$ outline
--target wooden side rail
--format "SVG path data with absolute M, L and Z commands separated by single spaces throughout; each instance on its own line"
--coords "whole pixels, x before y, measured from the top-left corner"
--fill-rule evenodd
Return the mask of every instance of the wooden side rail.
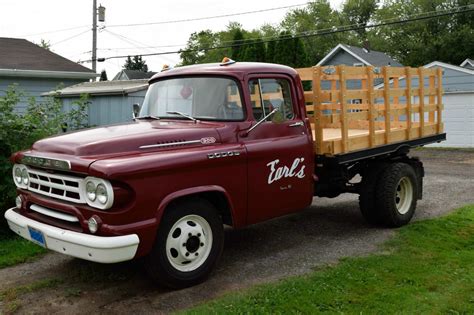
M 311 81 L 303 86 L 312 86 L 311 90 L 304 92 L 307 113 L 311 120 L 314 133 L 315 147 L 316 154 L 336 155 L 392 143 L 443 133 L 442 112 L 443 108 L 442 99 L 442 69 L 433 69 L 402 67 L 353 67 L 341 65 L 297 69 L 302 81 Z

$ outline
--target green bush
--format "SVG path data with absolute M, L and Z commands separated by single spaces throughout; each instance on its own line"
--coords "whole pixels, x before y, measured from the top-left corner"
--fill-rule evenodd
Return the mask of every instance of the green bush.
M 6 227 L 6 222 L 3 218 L 3 211 L 14 205 L 14 199 L 16 196 L 16 191 L 12 176 L 12 164 L 9 159 L 12 154 L 18 151 L 27 149 L 36 141 L 45 137 L 63 132 L 65 129 L 72 130 L 87 127 L 87 108 L 88 104 L 87 95 L 83 95 L 80 100 L 76 101 L 72 110 L 68 112 L 62 111 L 62 103 L 57 97 L 47 97 L 41 102 L 37 102 L 34 97 L 29 99 L 29 104 L 25 113 L 19 114 L 15 109 L 16 106 L 25 95 L 15 84 L 8 88 L 4 96 L 0 96 L 0 213 L 2 213 L 0 220 L 0 237 L 3 237 L 9 233 Z

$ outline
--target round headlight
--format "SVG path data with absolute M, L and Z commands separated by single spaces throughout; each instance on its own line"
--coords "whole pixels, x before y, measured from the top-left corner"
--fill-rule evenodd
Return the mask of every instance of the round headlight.
M 105 186 L 103 184 L 99 184 L 97 187 L 96 192 L 98 201 L 102 204 L 106 204 L 108 199 L 107 191 Z
M 22 181 L 24 185 L 28 185 L 29 181 L 29 178 L 27 169 L 26 168 L 22 170 L 21 175 Z
M 22 178 L 22 172 L 20 168 L 18 167 L 16 167 L 14 173 L 14 178 L 17 184 L 21 184 Z
M 94 183 L 90 181 L 88 181 L 86 185 L 86 192 L 87 198 L 91 201 L 95 201 L 97 195 L 96 194 L 96 187 Z

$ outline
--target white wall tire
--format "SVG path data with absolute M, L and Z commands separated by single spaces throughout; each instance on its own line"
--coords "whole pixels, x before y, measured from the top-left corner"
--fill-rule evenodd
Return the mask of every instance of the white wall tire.
M 210 203 L 202 199 L 195 198 L 175 203 L 167 208 L 160 223 L 155 243 L 151 253 L 144 259 L 145 267 L 150 276 L 158 283 L 164 286 L 177 289 L 195 285 L 203 281 L 209 276 L 221 255 L 223 248 L 223 240 L 224 236 L 222 221 L 217 211 Z

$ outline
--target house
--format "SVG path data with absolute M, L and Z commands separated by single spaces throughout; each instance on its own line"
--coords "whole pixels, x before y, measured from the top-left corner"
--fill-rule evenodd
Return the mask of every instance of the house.
M 472 59 L 467 58 L 467 59 L 462 62 L 460 66 L 471 70 L 474 70 L 474 60 Z
M 33 96 L 37 101 L 41 102 L 41 94 L 53 90 L 61 85 L 68 86 L 87 81 L 96 78 L 98 75 L 91 70 L 67 59 L 24 39 L 12 38 L 4 38 L 0 37 L 0 96 L 4 95 L 9 86 L 16 84 L 21 91 L 25 94 L 15 109 L 19 112 L 24 112 L 28 104 L 28 99 Z
M 113 81 L 118 80 L 131 80 L 146 79 L 150 79 L 154 74 L 155 76 L 156 72 L 145 72 L 138 70 L 129 70 L 125 69 L 114 75 L 116 76 L 112 79 Z
M 425 68 L 439 67 L 443 69 L 443 105 L 444 103 L 443 119 L 448 140 L 435 145 L 437 146 L 452 147 L 474 147 L 474 67 L 470 69 L 466 67 L 453 65 L 437 61 L 424 65 Z
M 318 66 L 340 65 L 357 66 L 378 66 L 376 67 L 387 66 L 402 67 L 403 65 L 386 54 L 380 51 L 370 50 L 370 48 L 362 48 L 343 44 L 339 44 L 334 48 L 322 59 L 318 62 Z
M 88 125 L 93 126 L 106 125 L 131 121 L 133 118 L 133 104 L 142 104 L 148 87 L 148 79 L 140 79 L 142 80 L 112 81 L 86 82 L 75 85 L 59 90 L 43 94 L 43 96 L 54 96 L 62 99 L 63 110 L 67 112 L 74 108 L 74 102 L 78 100 L 84 94 L 89 95 L 88 118 Z

